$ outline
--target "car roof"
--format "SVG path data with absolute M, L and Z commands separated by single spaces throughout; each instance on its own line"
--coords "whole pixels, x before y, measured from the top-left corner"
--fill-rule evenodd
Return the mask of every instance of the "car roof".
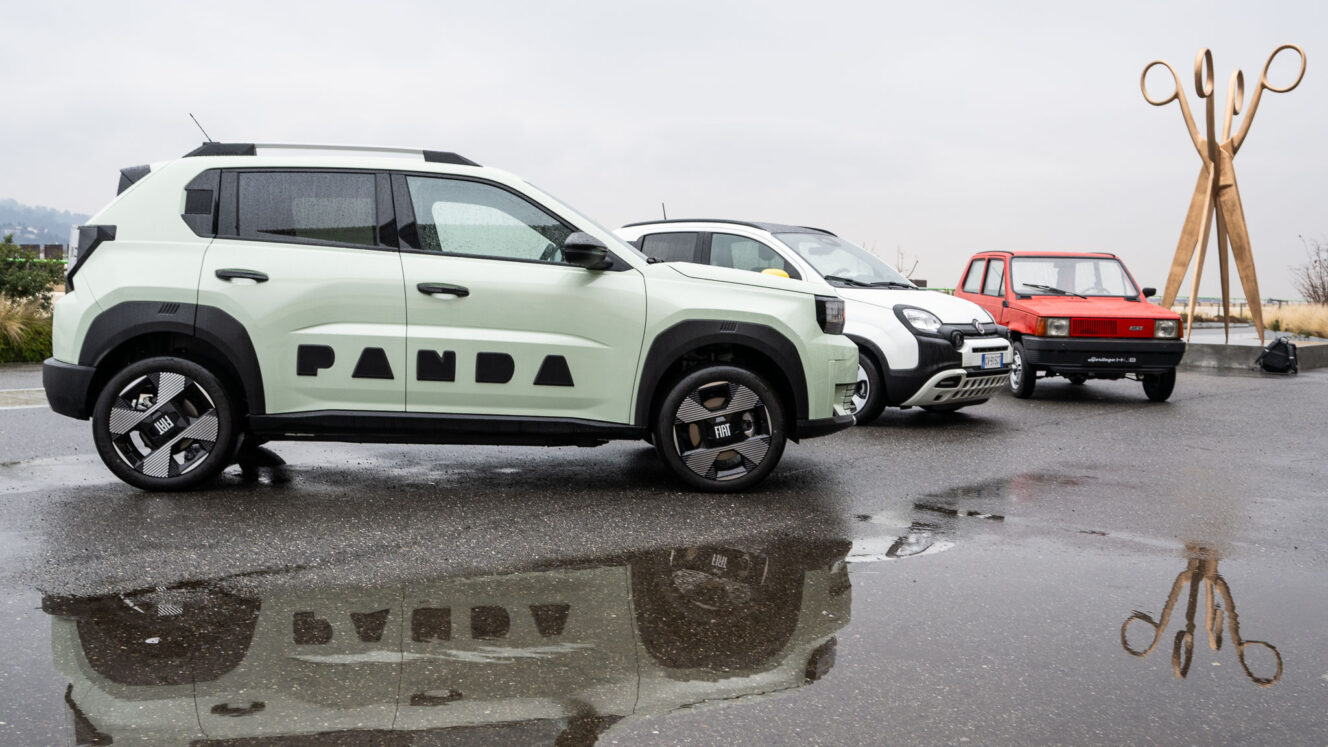
M 1022 250 L 987 250 L 978 252 L 973 256 L 1002 255 L 1014 257 L 1101 257 L 1118 258 L 1114 253 L 1104 252 L 1069 252 Z
M 765 222 L 710 218 L 688 218 L 686 219 L 669 219 L 637 222 L 625 224 L 623 228 L 663 224 L 704 223 L 713 223 L 744 226 L 766 231 L 770 233 L 818 233 L 831 236 L 836 236 L 832 232 L 822 229 L 806 226 Z

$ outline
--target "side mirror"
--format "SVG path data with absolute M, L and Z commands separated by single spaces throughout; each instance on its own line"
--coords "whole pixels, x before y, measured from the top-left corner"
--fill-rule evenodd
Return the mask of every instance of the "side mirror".
M 578 231 L 569 235 L 563 244 L 562 251 L 563 258 L 567 263 L 582 267 L 589 270 L 604 270 L 611 266 L 606 245 L 598 239 L 584 232 Z
M 1155 288 L 1151 287 L 1144 287 L 1142 290 L 1142 294 L 1144 298 L 1148 298 L 1154 296 L 1157 292 Z

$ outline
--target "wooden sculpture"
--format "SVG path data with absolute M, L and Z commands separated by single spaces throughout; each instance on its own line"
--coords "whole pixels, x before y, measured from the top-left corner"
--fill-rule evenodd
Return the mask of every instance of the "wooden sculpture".
M 1231 134 L 1233 118 L 1240 113 L 1244 103 L 1243 73 L 1237 69 L 1230 78 L 1220 141 L 1215 130 L 1213 63 L 1210 49 L 1201 49 L 1195 60 L 1195 86 L 1198 96 L 1205 101 L 1206 138 L 1200 136 L 1176 70 L 1162 60 L 1153 61 L 1144 68 L 1140 83 L 1144 98 L 1153 106 L 1163 106 L 1174 100 L 1178 102 L 1191 138 L 1202 162 L 1201 169 L 1173 260 L 1161 304 L 1169 308 L 1174 302 L 1195 250 L 1199 253 L 1190 294 L 1186 324 L 1187 336 L 1191 333 L 1201 274 L 1211 227 L 1215 216 L 1224 327 L 1229 341 L 1230 298 L 1227 250 L 1229 244 L 1260 341 L 1264 339 L 1264 328 L 1257 280 L 1250 242 L 1233 166 L 1233 159 L 1246 138 L 1264 89 L 1279 93 L 1291 91 L 1300 84 L 1306 69 L 1306 53 L 1296 44 L 1285 44 L 1274 50 L 1266 62 L 1249 106 L 1235 135 Z M 1278 54 L 1288 48 L 1300 55 L 1300 72 L 1289 86 L 1277 87 L 1270 84 L 1267 77 L 1270 66 Z M 1172 73 L 1174 92 L 1159 101 L 1149 96 L 1146 83 L 1147 73 L 1156 65 L 1163 65 Z

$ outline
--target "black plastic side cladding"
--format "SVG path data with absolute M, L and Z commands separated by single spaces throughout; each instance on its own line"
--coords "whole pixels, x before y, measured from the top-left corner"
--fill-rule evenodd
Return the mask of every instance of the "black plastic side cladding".
M 332 347 L 325 345 L 315 345 L 303 344 L 297 346 L 297 356 L 296 367 L 298 376 L 317 376 L 319 370 L 329 368 L 335 363 L 335 352 Z
M 163 304 L 158 301 L 139 301 L 118 304 L 96 316 L 85 335 L 83 346 L 79 354 L 79 366 L 97 367 L 108 354 L 130 339 L 148 334 L 175 334 L 185 337 L 195 337 L 215 350 L 234 368 L 240 379 L 251 414 L 265 413 L 265 399 L 261 374 L 255 350 L 244 326 L 225 312 L 214 307 L 182 303 Z
M 504 384 L 509 382 L 513 375 L 515 366 L 513 357 L 507 353 L 481 352 L 476 355 L 476 367 L 475 382 L 480 383 L 493 383 Z
M 375 347 L 370 347 L 363 350 L 352 373 L 352 378 L 363 378 L 392 380 L 394 377 L 387 354 L 383 348 Z
M 417 381 L 427 381 L 450 382 L 455 381 L 456 361 L 456 355 L 454 351 L 444 351 L 440 356 L 438 352 L 433 350 L 418 350 L 416 363 Z
M 565 357 L 560 355 L 547 355 L 543 361 L 534 381 L 534 385 L 541 386 L 557 386 L 570 387 L 574 386 L 574 381 L 568 364 Z
M 710 345 L 723 344 L 742 346 L 755 350 L 773 361 L 783 372 L 787 379 L 794 401 L 795 419 L 802 420 L 808 418 L 807 385 L 801 360 L 794 344 L 773 328 L 765 325 L 743 322 L 734 323 L 727 320 L 691 320 L 678 323 L 656 337 L 646 357 L 642 371 L 633 423 L 643 427 L 649 423 L 652 398 L 664 374 L 672 364 L 688 352 Z

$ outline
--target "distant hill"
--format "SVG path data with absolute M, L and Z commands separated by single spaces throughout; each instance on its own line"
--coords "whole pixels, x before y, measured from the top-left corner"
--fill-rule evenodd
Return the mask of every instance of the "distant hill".
M 90 216 L 45 207 L 24 205 L 11 198 L 0 199 L 0 237 L 12 233 L 17 244 L 68 244 L 71 227 L 85 223 Z

